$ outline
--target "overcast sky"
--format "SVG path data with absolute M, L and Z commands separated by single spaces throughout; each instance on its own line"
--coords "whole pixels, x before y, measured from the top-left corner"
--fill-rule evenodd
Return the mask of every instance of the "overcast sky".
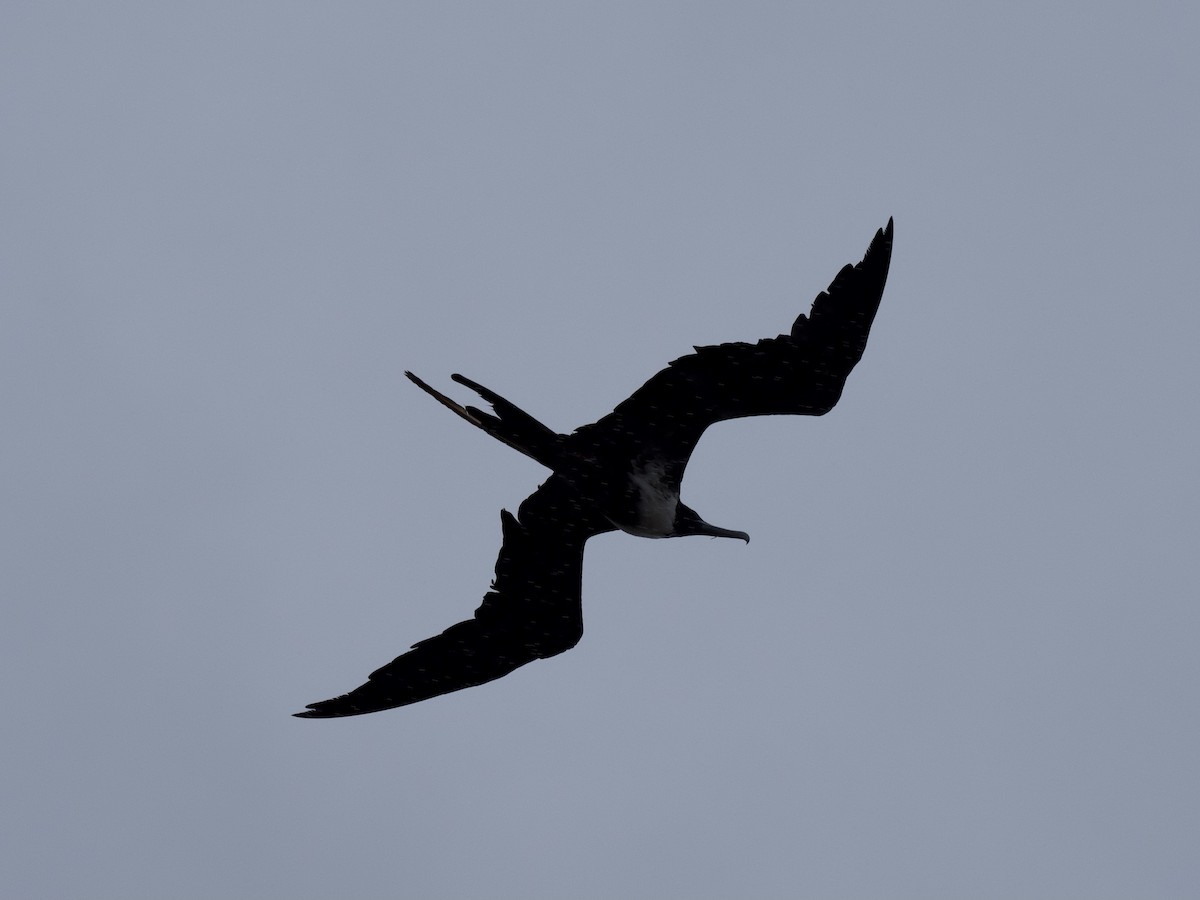
M 1197 250 L 1200 12 L 1191 3 L 422 3 L 9 3 L 0 12 L 0 352 L 3 764 L 0 768 L 0 872 L 11 897 L 297 900 L 400 898 L 1184 898 L 1200 884 L 1200 476 Z M 469 615 L 486 591 L 500 541 L 499 509 L 515 509 L 546 472 L 443 410 L 402 378 L 407 367 L 441 388 L 460 370 L 564 431 L 599 417 L 690 345 L 775 336 L 892 215 L 897 228 L 890 282 L 865 357 L 830 416 L 739 420 L 710 430 L 689 466 L 683 498 L 709 521 L 750 532 L 753 543 L 600 536 L 587 547 L 584 637 L 577 649 L 488 685 L 378 715 L 325 722 L 291 718 L 304 704 L 345 692 L 410 645 Z

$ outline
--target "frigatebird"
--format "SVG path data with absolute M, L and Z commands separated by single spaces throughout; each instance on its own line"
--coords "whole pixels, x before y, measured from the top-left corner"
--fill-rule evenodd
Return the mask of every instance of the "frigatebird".
M 741 417 L 780 414 L 823 415 L 836 405 L 852 367 L 861 359 L 883 293 L 890 262 L 893 228 L 891 220 L 877 232 L 860 264 L 845 266 L 785 335 L 756 342 L 696 347 L 694 353 L 675 360 L 604 417 L 567 435 L 555 432 L 496 393 L 460 375 L 450 377 L 490 403 L 492 413 L 459 404 L 406 371 L 416 385 L 470 423 L 552 470 L 551 476 L 519 506 L 517 515 L 501 511 L 503 540 L 491 588 L 472 617 L 423 642 L 371 674 L 366 683 L 342 696 L 312 704 L 296 716 L 307 718 L 345 717 L 395 708 L 495 680 L 532 661 L 561 653 L 575 646 L 582 636 L 581 579 L 585 543 L 590 537 L 618 529 L 641 537 L 662 538 L 702 535 L 750 540 L 746 533 L 710 525 L 680 499 L 681 483 L 688 460 L 705 428 L 717 422 Z

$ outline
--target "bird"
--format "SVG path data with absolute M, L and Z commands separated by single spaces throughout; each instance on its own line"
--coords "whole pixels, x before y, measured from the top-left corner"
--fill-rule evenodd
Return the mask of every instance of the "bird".
M 845 266 L 785 334 L 764 340 L 695 347 L 695 352 L 674 360 L 603 417 L 568 434 L 557 433 L 495 392 L 457 373 L 450 377 L 489 404 L 492 411 L 461 405 L 409 372 L 404 373 L 418 387 L 471 424 L 551 470 L 551 476 L 520 504 L 516 514 L 501 510 L 502 542 L 491 587 L 473 616 L 413 645 L 411 649 L 372 673 L 364 684 L 341 696 L 308 705 L 299 718 L 339 718 L 397 708 L 498 679 L 535 660 L 554 656 L 575 647 L 583 635 L 582 570 L 585 543 L 594 536 L 618 530 L 650 539 L 700 535 L 750 541 L 747 533 L 711 525 L 679 498 L 687 462 L 704 431 L 715 423 L 740 417 L 787 414 L 821 416 L 839 401 L 849 374 L 862 357 L 883 293 L 891 260 L 893 221 L 875 233 L 861 262 Z

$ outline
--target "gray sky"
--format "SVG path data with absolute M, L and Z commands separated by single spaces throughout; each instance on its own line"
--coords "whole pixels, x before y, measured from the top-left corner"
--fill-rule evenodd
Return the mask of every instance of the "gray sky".
M 0 316 L 4 725 L 0 853 L 7 893 L 24 898 L 1163 898 L 1192 896 L 1200 879 L 1200 663 L 1196 245 L 1200 13 L 1194 4 L 769 4 L 8 4 L 0 16 Z M 897 222 L 891 279 L 865 358 L 829 417 L 743 420 L 711 429 L 690 465 L 683 496 L 708 520 L 751 532 L 754 543 L 598 537 L 587 549 L 583 643 L 490 685 L 358 720 L 300 721 L 289 713 L 350 688 L 412 643 L 470 615 L 486 589 L 500 540 L 499 508 L 514 509 L 545 473 L 436 406 L 401 377 L 409 367 L 440 387 L 461 370 L 563 431 L 597 418 L 691 344 L 756 339 L 782 332 L 892 214 Z

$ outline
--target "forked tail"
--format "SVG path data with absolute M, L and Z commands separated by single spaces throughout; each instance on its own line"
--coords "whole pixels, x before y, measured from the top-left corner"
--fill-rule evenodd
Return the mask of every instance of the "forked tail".
M 553 470 L 558 468 L 561 444 L 564 438 L 496 393 L 458 374 L 452 374 L 451 379 L 474 391 L 492 406 L 495 416 L 472 406 L 462 406 L 428 385 L 410 371 L 405 371 L 406 376 L 415 384 L 453 412 L 497 439 Z

